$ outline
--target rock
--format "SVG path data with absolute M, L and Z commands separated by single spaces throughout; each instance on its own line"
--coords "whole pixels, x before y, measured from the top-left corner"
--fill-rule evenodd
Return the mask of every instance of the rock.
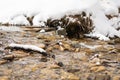
M 75 52 L 79 52 L 80 50 L 81 49 L 77 48 L 76 47 Z
M 13 54 L 15 58 L 22 58 L 28 56 L 30 54 Z
M 20 58 L 28 56 L 29 54 L 23 51 L 13 51 L 12 55 L 14 55 L 14 58 Z
M 66 50 L 71 50 L 71 45 L 67 43 L 64 43 L 63 41 L 63 46 L 65 49 Z
M 58 62 L 57 64 L 58 66 L 63 67 L 64 65 L 62 62 Z
M 94 59 L 90 60 L 90 62 L 96 65 L 101 65 L 101 60 L 98 58 L 92 58 Z
M 5 55 L 2 59 L 8 60 L 11 61 L 14 59 L 14 55 Z
M 53 47 L 51 46 L 46 49 L 47 52 L 51 52 L 53 49 Z
M 64 47 L 60 46 L 59 49 L 60 51 L 64 51 Z
M 46 46 L 46 45 L 41 43 L 40 45 L 39 43 L 39 47 L 44 49 Z
M 56 45 L 53 46 L 55 50 L 56 49 L 60 49 L 60 46 L 56 44 Z
M 63 71 L 62 70 L 61 76 L 61 80 L 80 80 L 79 77 L 75 76 L 74 74 Z
M 117 50 L 112 50 L 107 53 L 111 54 L 117 54 Z
M 98 72 L 105 71 L 107 69 L 103 66 L 93 66 L 95 67 L 91 67 L 90 70 L 94 72 Z
M 7 63 L 7 60 L 0 60 L 0 64 L 4 64 Z

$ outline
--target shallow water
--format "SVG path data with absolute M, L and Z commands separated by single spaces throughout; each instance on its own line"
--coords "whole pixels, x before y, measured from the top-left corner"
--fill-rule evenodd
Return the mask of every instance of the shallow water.
M 20 27 L 16 26 L 0 26 L 0 30 L 10 32 L 18 31 L 22 31 L 22 29 Z
M 96 40 L 88 38 L 77 40 L 71 40 L 67 38 L 61 38 L 60 36 L 53 34 L 53 31 L 49 32 L 41 33 L 37 32 L 25 31 L 21 32 L 22 28 L 18 27 L 7 27 L 1 26 L 0 42 L 0 49 L 1 53 L 0 58 L 0 79 L 7 80 L 55 80 L 106 80 L 104 79 L 109 80 L 111 79 L 106 79 L 107 76 L 110 76 L 113 80 L 113 77 L 116 77 L 120 75 L 120 61 L 119 56 L 120 58 L 120 52 L 117 50 L 120 50 L 120 43 L 111 44 L 105 41 Z M 28 44 L 35 45 L 39 47 L 41 43 L 45 44 L 46 45 L 45 49 L 48 53 L 53 54 L 55 55 L 55 59 L 47 58 L 45 63 L 42 59 L 46 59 L 40 55 L 42 54 L 38 54 L 34 52 L 31 52 L 32 54 L 29 52 L 25 52 L 20 50 L 11 52 L 6 52 L 3 48 L 13 42 L 21 44 Z M 9 54 L 10 55 L 15 55 L 16 58 L 12 61 L 9 61 L 3 64 L 1 64 L 3 60 L 1 56 L 5 56 L 1 54 L 5 52 L 5 55 Z M 100 58 L 101 64 L 100 65 L 96 65 L 96 63 L 91 63 L 96 54 L 99 55 L 99 60 Z M 63 67 L 60 67 L 55 64 L 59 62 L 63 62 Z M 99 45 L 93 49 L 90 48 L 95 46 L 97 46 L 95 45 Z M 61 41 L 62 44 L 58 45 L 58 41 L 59 42 Z M 84 45 L 79 44 L 84 42 Z M 95 79 L 97 78 L 102 78 L 100 79 Z

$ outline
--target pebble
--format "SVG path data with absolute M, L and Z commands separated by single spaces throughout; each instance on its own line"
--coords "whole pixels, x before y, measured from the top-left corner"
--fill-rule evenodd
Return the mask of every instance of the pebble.
M 64 51 L 64 47 L 60 46 L 59 49 L 60 51 Z

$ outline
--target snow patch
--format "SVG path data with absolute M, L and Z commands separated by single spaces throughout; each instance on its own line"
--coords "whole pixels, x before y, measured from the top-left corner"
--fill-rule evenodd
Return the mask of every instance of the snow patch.
M 16 17 L 15 17 L 10 20 L 9 23 L 10 24 L 15 24 L 26 25 L 30 25 L 30 24 L 26 18 L 25 16 L 21 15 Z
M 28 49 L 41 52 L 47 52 L 45 50 L 36 46 L 32 45 L 28 45 L 18 44 L 12 43 L 8 46 L 13 48 L 17 47 L 20 48 Z

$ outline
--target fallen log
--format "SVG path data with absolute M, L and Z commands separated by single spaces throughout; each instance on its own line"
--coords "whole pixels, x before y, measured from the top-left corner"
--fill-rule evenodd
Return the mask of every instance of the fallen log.
M 43 49 L 33 45 L 28 45 L 20 44 L 12 43 L 5 48 L 5 49 L 9 49 L 13 50 L 14 49 L 18 50 L 29 51 L 27 52 L 32 51 L 37 52 L 43 55 L 44 56 L 49 56 L 49 54 L 47 54 L 47 52 Z

